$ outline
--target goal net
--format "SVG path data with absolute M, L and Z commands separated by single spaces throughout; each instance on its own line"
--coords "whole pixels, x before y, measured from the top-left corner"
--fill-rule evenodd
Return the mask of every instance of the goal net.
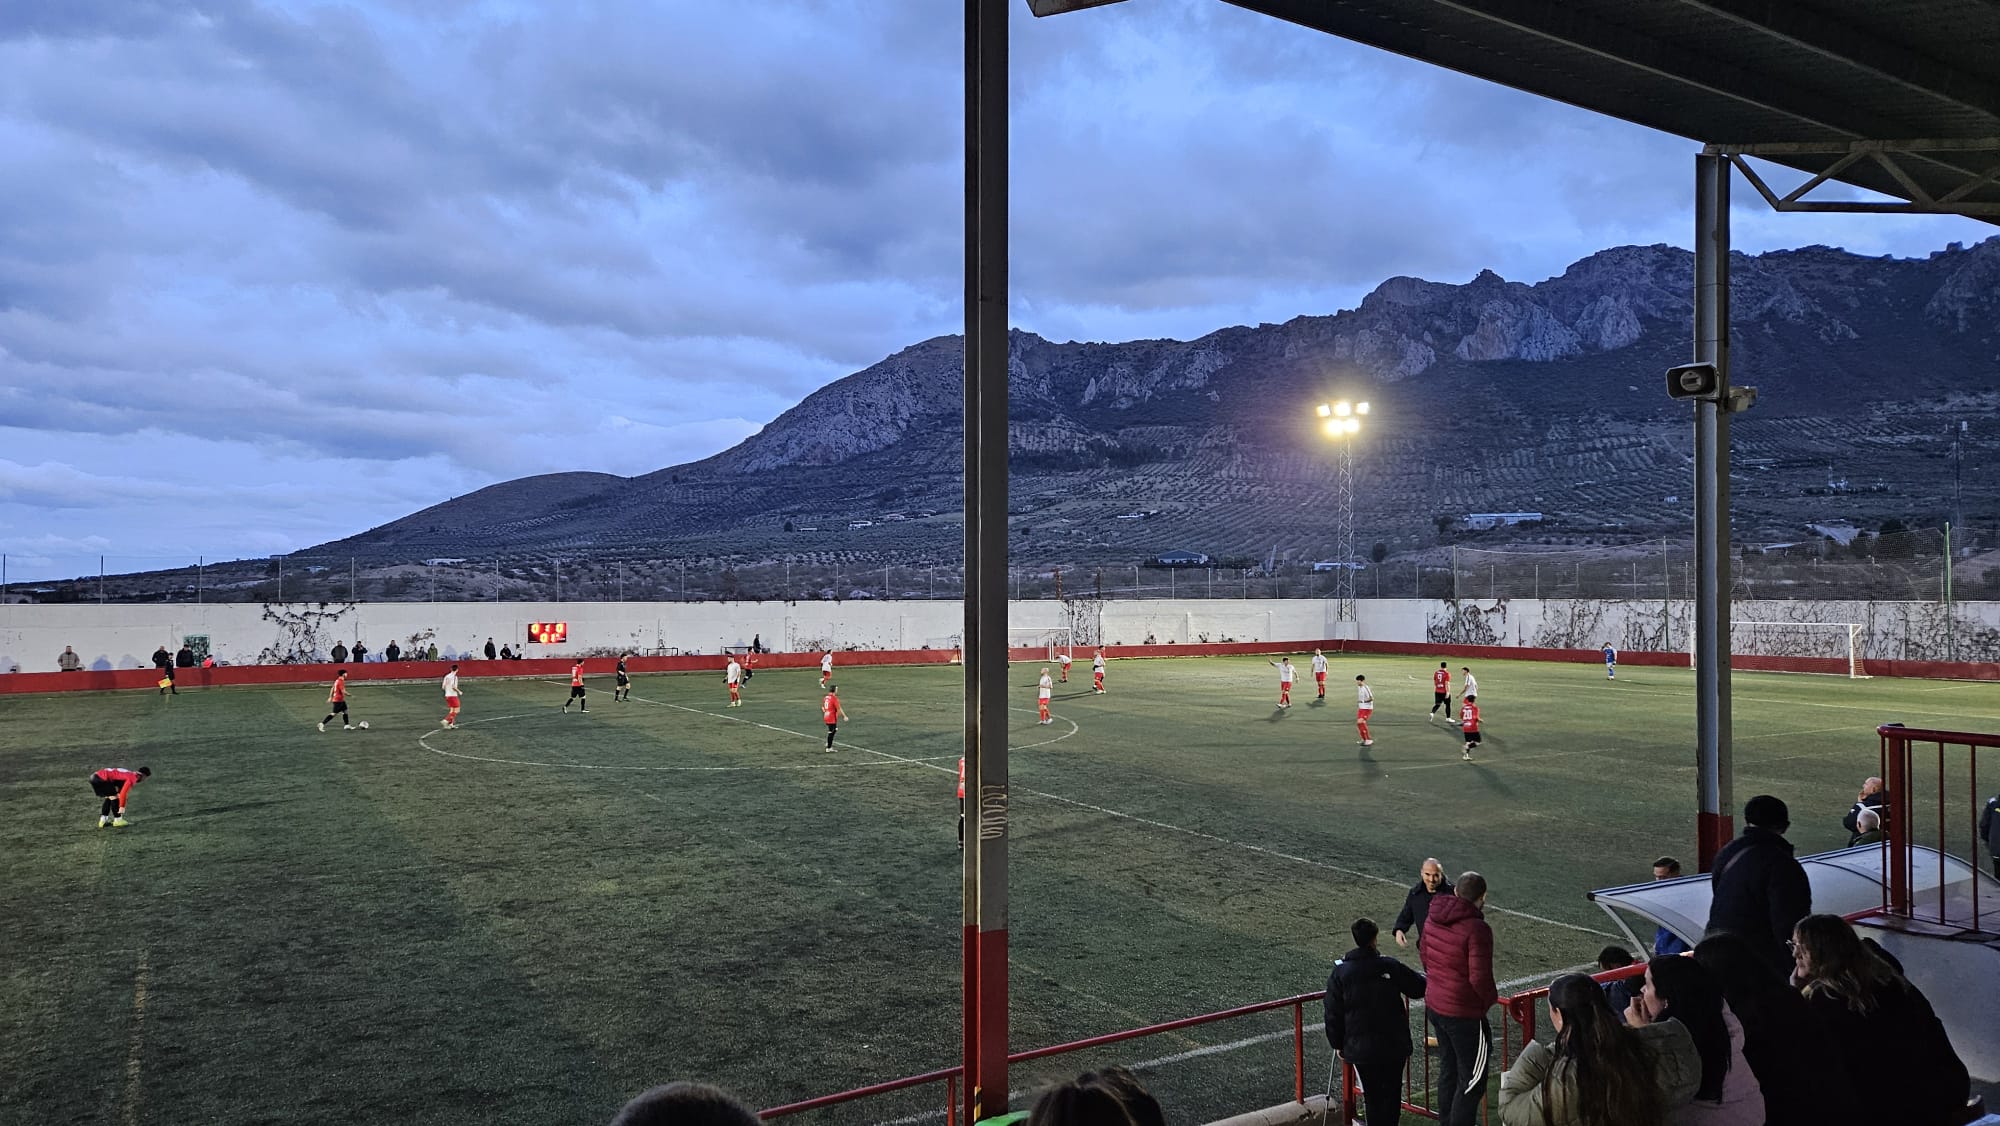
M 1730 653 L 1735 654 L 1780 657 L 1802 657 L 1832 659 L 1844 662 L 1849 678 L 1868 678 L 1863 657 L 1865 645 L 1864 626 L 1858 623 L 1735 621 L 1731 623 Z
M 1010 651 L 1031 650 L 1038 654 L 1032 660 L 1056 661 L 1061 653 L 1073 650 L 1074 640 L 1073 630 L 1068 627 L 1023 627 L 1008 629 L 1008 644 Z

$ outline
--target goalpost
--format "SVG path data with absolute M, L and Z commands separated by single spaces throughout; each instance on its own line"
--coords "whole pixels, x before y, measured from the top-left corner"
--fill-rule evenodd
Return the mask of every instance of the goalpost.
M 1008 646 L 1010 650 L 1032 649 L 1047 656 L 1033 658 L 1037 660 L 1057 661 L 1061 653 L 1074 651 L 1074 632 L 1069 626 L 1056 627 L 1010 627 L 1008 631 Z
M 1865 639 L 1864 627 L 1861 623 L 1813 622 L 1735 621 L 1731 625 L 1730 653 L 1734 654 L 1785 657 L 1811 657 L 1845 660 L 1850 679 L 1868 679 L 1864 659 Z M 1690 637 L 1690 661 L 1692 666 L 1694 640 Z

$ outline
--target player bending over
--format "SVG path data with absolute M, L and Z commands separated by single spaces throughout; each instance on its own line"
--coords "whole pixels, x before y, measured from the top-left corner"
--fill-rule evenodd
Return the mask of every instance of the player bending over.
M 578 703 L 580 712 L 587 713 L 587 701 L 583 678 L 583 661 L 578 659 L 571 670 L 570 693 L 561 708 L 567 714 L 571 702 Z
M 142 766 L 136 771 L 119 768 L 105 768 L 92 773 L 90 780 L 93 791 L 103 801 L 98 826 L 124 827 L 127 823 L 125 816 L 126 803 L 132 790 L 137 784 L 150 776 L 150 767 Z
M 1066 684 L 1069 680 L 1069 674 L 1072 661 L 1072 653 L 1066 650 L 1059 655 L 1060 671 L 1060 682 Z
M 1321 649 L 1315 649 L 1311 664 L 1311 668 L 1314 675 L 1317 689 L 1317 699 L 1326 699 L 1326 680 L 1328 669 L 1328 662 Z
M 822 702 L 822 714 L 827 730 L 825 752 L 834 752 L 834 742 L 837 730 L 837 723 L 848 718 L 838 698 L 836 686 L 829 681 L 826 685 L 827 693 Z
M 1357 687 L 1357 715 L 1356 726 L 1360 736 L 1359 745 L 1372 747 L 1373 743 L 1369 729 L 1369 721 L 1374 705 L 1373 689 L 1367 684 L 1363 675 L 1356 675 L 1355 680 Z
M 628 653 L 619 657 L 616 668 L 614 692 L 614 701 L 630 701 L 630 680 L 627 667 Z
M 341 720 L 343 730 L 351 729 L 347 699 L 347 671 L 343 668 L 339 668 L 330 688 L 328 699 L 330 711 L 318 725 L 318 731 L 324 732 L 328 724 L 338 715 Z
M 1434 702 L 1428 718 L 1434 723 L 1441 707 L 1448 722 L 1454 714 L 1451 705 L 1451 679 L 1447 662 L 1440 662 L 1439 669 L 1433 674 L 1434 694 Z
M 1050 712 L 1050 705 L 1053 682 L 1048 668 L 1044 667 L 1041 671 L 1038 683 L 1038 695 L 1039 723 L 1044 725 L 1052 723 Z
M 447 713 L 442 722 L 442 726 L 448 729 L 457 729 L 456 718 L 460 710 L 459 664 L 454 663 L 442 681 L 442 689 L 447 709 Z

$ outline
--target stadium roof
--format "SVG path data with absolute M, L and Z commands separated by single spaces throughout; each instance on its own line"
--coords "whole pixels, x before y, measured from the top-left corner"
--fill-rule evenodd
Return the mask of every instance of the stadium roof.
M 1686 138 L 1731 157 L 1773 205 L 1785 210 L 1882 210 L 1965 214 L 2000 224 L 2000 0 L 1473 0 L 1224 0 L 1240 7 Z M 1740 158 L 1748 154 L 1901 200 L 1860 207 L 1834 199 L 1792 198 L 1767 187 Z M 1093 5 L 1102 0 L 1030 0 L 1040 14 Z

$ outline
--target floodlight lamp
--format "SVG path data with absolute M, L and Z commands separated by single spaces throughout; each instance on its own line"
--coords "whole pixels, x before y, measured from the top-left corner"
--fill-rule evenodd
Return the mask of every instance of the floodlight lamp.
M 1336 415 L 1343 417 L 1349 416 L 1352 411 L 1352 405 L 1348 402 L 1344 400 L 1334 403 L 1334 411 Z
M 1316 408 L 1318 416 L 1322 418 L 1329 418 L 1333 413 L 1332 408 L 1329 404 L 1323 403 Z
M 1356 404 L 1355 409 L 1356 413 L 1362 415 L 1368 414 L 1370 409 L 1370 404 L 1365 401 Z
M 1337 438 L 1342 436 L 1344 431 L 1341 420 L 1329 418 L 1323 423 L 1323 429 L 1328 436 Z
M 1344 428 L 1347 433 L 1352 434 L 1358 432 L 1360 424 L 1358 419 L 1350 417 L 1344 420 Z

